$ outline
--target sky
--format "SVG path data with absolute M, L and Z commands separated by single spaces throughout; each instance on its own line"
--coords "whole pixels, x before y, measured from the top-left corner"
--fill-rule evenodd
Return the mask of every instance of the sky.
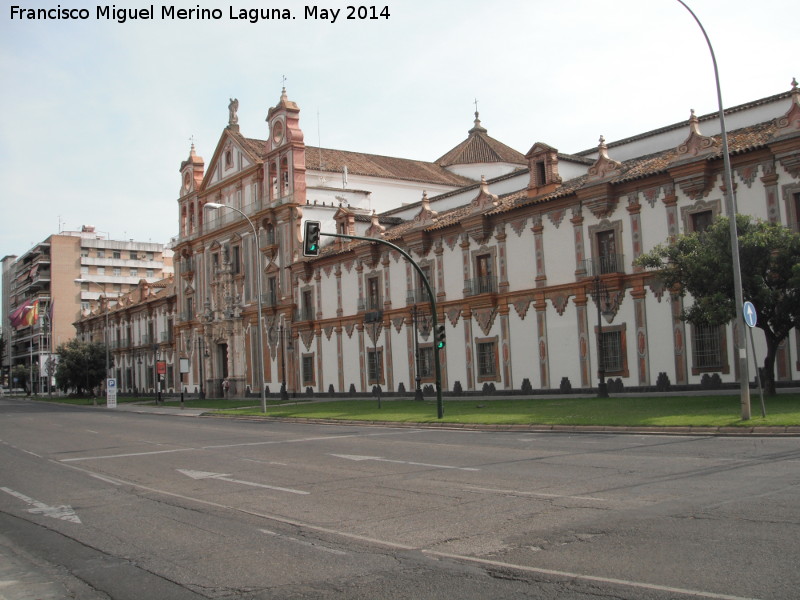
M 692 108 L 699 116 L 718 110 L 712 58 L 703 34 L 691 14 L 676 0 L 388 0 L 376 5 L 376 19 L 347 19 L 348 3 L 309 5 L 293 0 L 237 0 L 153 3 L 118 0 L 112 5 L 80 1 L 0 0 L 0 181 L 2 185 L 0 256 L 20 255 L 52 234 L 91 225 L 111 238 L 168 243 L 178 230 L 179 164 L 188 157 L 192 138 L 198 154 L 209 162 L 227 121 L 230 98 L 239 99 L 239 127 L 245 137 L 267 138 L 266 112 L 279 101 L 282 85 L 301 110 L 301 125 L 308 145 L 433 161 L 462 141 L 473 124 L 476 99 L 482 124 L 491 136 L 524 153 L 538 141 L 571 153 L 595 147 L 601 134 L 609 142 L 687 119 Z M 702 23 L 715 49 L 724 106 L 733 106 L 789 90 L 793 76 L 800 77 L 796 34 L 800 5 L 794 0 L 686 0 Z M 13 7 L 88 10 L 89 19 L 12 19 Z M 154 19 L 120 21 L 97 16 L 98 7 L 122 9 L 154 8 Z M 162 10 L 171 8 L 220 9 L 222 19 L 162 19 Z M 255 8 L 288 9 L 295 18 L 251 21 L 230 17 Z M 336 20 L 305 18 L 306 6 L 322 15 L 339 9 Z

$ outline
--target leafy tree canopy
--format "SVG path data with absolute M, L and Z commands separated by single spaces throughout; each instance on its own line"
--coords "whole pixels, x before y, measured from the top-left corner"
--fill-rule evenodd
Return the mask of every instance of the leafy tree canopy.
M 800 235 L 783 226 L 754 219 L 746 215 L 736 215 L 739 240 L 740 265 L 744 301 L 752 302 L 758 314 L 757 327 L 763 330 L 767 345 L 767 354 L 764 364 L 764 373 L 769 393 L 774 393 L 774 362 L 778 346 L 800 322 Z M 664 283 L 681 295 L 690 294 L 694 303 L 684 310 L 682 317 L 692 324 L 724 325 L 736 316 L 729 222 L 727 217 L 719 217 L 705 232 L 682 234 L 668 244 L 662 244 L 637 259 L 636 264 L 655 271 Z
M 101 384 L 106 376 L 105 362 L 106 358 L 106 349 L 103 343 L 86 343 L 75 338 L 57 347 L 57 352 L 59 360 L 55 375 L 57 386 L 64 391 L 74 390 L 79 394 L 87 392 Z M 113 366 L 112 362 L 109 366 Z

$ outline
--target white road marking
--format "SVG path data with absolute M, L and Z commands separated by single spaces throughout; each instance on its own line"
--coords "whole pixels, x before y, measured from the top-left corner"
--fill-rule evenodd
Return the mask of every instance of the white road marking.
M 80 524 L 81 521 L 74 511 L 71 506 L 67 505 L 57 506 L 50 506 L 29 497 L 21 493 L 5 487 L 0 487 L 1 490 L 21 500 L 34 508 L 28 509 L 28 512 L 75 523 Z
M 468 556 L 438 552 L 415 546 L 388 541 L 321 526 L 312 523 L 288 518 L 279 515 L 249 510 L 144 485 L 131 481 L 124 481 L 125 484 L 138 489 L 173 497 L 203 505 L 258 517 L 287 525 L 337 536 L 383 547 L 407 551 L 418 551 L 427 555 L 500 567 L 573 579 L 615 584 L 621 586 L 658 591 L 663 591 L 701 598 L 708 598 L 714 600 L 758 600 L 756 599 L 681 588 L 677 588 L 629 580 L 617 579 L 584 574 L 543 569 L 510 563 L 503 563 Z M 91 472 L 69 465 L 64 466 L 91 474 Z
M 310 492 L 288 488 L 281 487 L 246 481 L 231 478 L 230 475 L 217 473 L 200 471 L 176 469 L 181 473 L 194 479 L 216 479 L 236 483 L 253 487 L 257 487 L 286 492 L 301 495 L 309 495 Z
M 110 455 L 93 456 L 74 458 L 62 459 L 58 462 L 67 462 L 65 463 L 93 460 L 97 460 L 113 458 L 122 458 L 142 456 L 192 451 L 195 451 L 195 448 L 181 448 L 178 449 L 133 453 Z
M 751 598 L 666 586 L 635 581 L 582 574 L 527 566 L 490 560 L 467 556 L 422 549 L 421 551 L 425 554 L 437 557 L 469 562 L 521 571 L 573 579 L 618 585 L 655 591 L 662 591 L 675 594 L 720 600 L 757 600 Z
M 557 494 L 534 492 L 517 490 L 499 489 L 487 488 L 471 486 L 464 486 L 463 490 L 503 494 L 508 494 L 522 496 L 532 496 L 550 498 L 559 498 L 566 499 L 587 500 L 605 502 L 611 501 L 609 499 L 594 497 Z
M 305 540 L 301 540 L 293 537 L 281 534 L 265 529 L 258 529 L 263 533 L 285 540 L 326 552 L 338 555 L 347 555 L 347 552 L 326 547 Z
M 335 454 L 329 454 L 332 456 L 354 461 L 373 461 L 384 462 L 408 465 L 428 467 L 442 469 L 448 469 L 468 471 L 479 471 L 480 469 L 476 468 L 434 464 L 387 459 L 382 457 L 370 456 Z

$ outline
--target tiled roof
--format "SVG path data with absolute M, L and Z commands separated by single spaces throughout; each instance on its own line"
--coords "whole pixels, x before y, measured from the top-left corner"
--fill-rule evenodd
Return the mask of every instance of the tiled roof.
M 499 162 L 523 165 L 527 166 L 527 160 L 523 154 L 489 136 L 481 126 L 471 129 L 468 138 L 435 161 L 438 165 L 445 167 L 455 165 L 460 165 L 480 163 L 494 163 Z
M 609 149 L 619 146 L 625 145 L 635 141 L 648 138 L 668 131 L 685 128 L 687 125 L 688 121 L 682 121 L 680 122 L 609 143 L 607 144 Z M 756 107 L 768 104 L 791 96 L 791 92 L 783 92 L 772 96 L 732 107 L 723 109 L 726 116 Z M 699 122 L 718 120 L 719 114 L 718 110 L 714 112 L 698 117 Z M 594 147 L 575 153 L 576 156 L 593 155 L 598 149 Z
M 356 175 L 387 178 L 460 187 L 472 184 L 474 180 L 450 172 L 439 165 L 424 161 L 309 146 L 305 147 L 306 169 L 341 174 L 346 166 L 349 174 Z M 241 137 L 242 143 L 257 156 L 262 159 L 267 157 L 267 141 Z
M 412 181 L 456 186 L 461 187 L 475 182 L 470 179 L 450 172 L 439 165 L 430 162 L 377 155 L 307 146 L 306 151 L 306 169 L 340 173 L 347 167 L 348 173 L 354 175 L 381 177 Z

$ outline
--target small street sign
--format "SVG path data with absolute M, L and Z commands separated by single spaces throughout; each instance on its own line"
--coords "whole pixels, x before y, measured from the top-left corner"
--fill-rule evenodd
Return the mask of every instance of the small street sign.
M 117 387 L 115 378 L 108 378 L 106 387 L 107 399 L 107 408 L 116 408 L 117 404 Z
M 743 305 L 743 313 L 744 319 L 747 325 L 751 328 L 755 327 L 757 320 L 757 314 L 756 310 L 754 306 L 751 301 L 746 301 Z

